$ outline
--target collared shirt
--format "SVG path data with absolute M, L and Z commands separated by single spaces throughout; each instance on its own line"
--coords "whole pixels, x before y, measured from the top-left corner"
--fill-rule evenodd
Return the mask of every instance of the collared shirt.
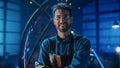
M 40 65 L 45 65 L 49 67 L 51 66 L 50 64 L 49 57 L 49 53 L 51 53 L 59 55 L 68 55 L 72 54 L 73 51 L 74 51 L 73 57 L 70 65 L 69 68 L 85 68 L 87 67 L 88 57 L 89 59 L 90 47 L 90 41 L 86 38 L 82 36 L 74 35 L 70 34 L 68 38 L 64 39 L 64 40 L 59 38 L 58 35 L 44 40 L 41 45 L 40 48 L 39 58 L 38 61 Z M 52 47 L 54 47 L 53 51 L 52 48 Z M 67 67 L 68 66 L 64 67 L 67 68 Z M 71 50 L 72 48 L 73 50 Z
M 73 46 L 70 45 L 73 45 L 73 38 L 72 40 L 73 36 L 71 33 L 68 38 L 64 39 L 59 38 L 58 34 L 55 39 L 55 37 L 52 37 L 56 40 L 53 41 L 52 39 L 51 43 L 53 43 L 51 47 L 53 47 L 55 48 L 50 50 L 52 51 L 53 49 L 54 54 L 61 55 L 70 55 L 71 51 L 71 49 L 73 49 Z M 70 48 L 71 46 L 72 48 Z

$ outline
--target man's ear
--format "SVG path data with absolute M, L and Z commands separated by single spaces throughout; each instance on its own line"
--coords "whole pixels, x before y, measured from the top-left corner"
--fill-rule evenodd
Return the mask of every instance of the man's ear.
M 52 20 L 52 24 L 56 31 L 57 33 L 57 30 L 55 26 L 54 19 L 52 17 L 51 22 Z
M 51 18 L 52 24 L 53 22 L 53 18 Z
M 54 24 L 54 19 L 53 18 L 51 19 L 53 26 Z
M 54 19 L 53 18 L 51 19 L 52 25 L 56 25 L 54 23 Z

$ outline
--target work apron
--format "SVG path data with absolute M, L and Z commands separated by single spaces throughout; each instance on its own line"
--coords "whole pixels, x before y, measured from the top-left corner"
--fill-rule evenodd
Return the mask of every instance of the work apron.
M 54 51 L 55 46 L 55 42 L 51 43 L 54 45 L 51 47 L 51 52 L 49 55 L 50 65 L 51 63 L 52 68 L 65 68 L 63 67 L 68 66 L 68 68 L 71 63 L 73 57 L 74 49 L 73 43 L 73 39 L 72 37 L 70 44 L 70 48 L 71 52 L 70 55 L 59 55 L 52 53 L 53 49 Z
M 72 59 L 72 55 L 70 56 L 71 55 L 65 56 L 53 54 L 49 54 L 50 60 L 49 58 L 52 68 L 65 68 L 63 67 L 68 66 L 68 68 L 71 63 Z

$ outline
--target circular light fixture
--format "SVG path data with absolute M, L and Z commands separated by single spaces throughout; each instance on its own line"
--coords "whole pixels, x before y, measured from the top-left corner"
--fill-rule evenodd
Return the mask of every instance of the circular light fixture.
M 114 21 L 113 26 L 112 24 L 112 28 L 117 29 L 120 27 L 118 23 L 116 22 L 118 21 Z
M 71 33 L 74 34 L 74 32 L 75 31 L 71 30 Z
M 64 0 L 67 2 L 68 2 L 68 0 Z
M 116 47 L 116 51 L 118 54 L 119 56 L 120 54 L 120 47 Z
M 31 4 L 32 4 L 32 1 L 28 2 Z
M 80 10 L 80 7 L 77 8 Z
M 70 6 L 73 4 L 69 3 Z

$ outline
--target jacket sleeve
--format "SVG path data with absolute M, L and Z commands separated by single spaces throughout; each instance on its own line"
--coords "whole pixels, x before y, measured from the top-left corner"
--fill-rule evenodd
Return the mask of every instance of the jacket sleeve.
M 43 41 L 40 47 L 40 50 L 38 60 L 39 66 L 50 66 L 49 55 L 49 46 L 50 42 L 49 44 L 48 39 L 47 39 Z
M 77 42 L 75 42 L 75 52 L 73 56 L 73 58 L 71 64 L 69 68 L 87 68 L 89 56 L 90 54 L 90 41 L 88 39 L 84 38 L 80 39 L 77 39 Z M 66 66 L 66 68 L 67 68 L 67 67 Z

